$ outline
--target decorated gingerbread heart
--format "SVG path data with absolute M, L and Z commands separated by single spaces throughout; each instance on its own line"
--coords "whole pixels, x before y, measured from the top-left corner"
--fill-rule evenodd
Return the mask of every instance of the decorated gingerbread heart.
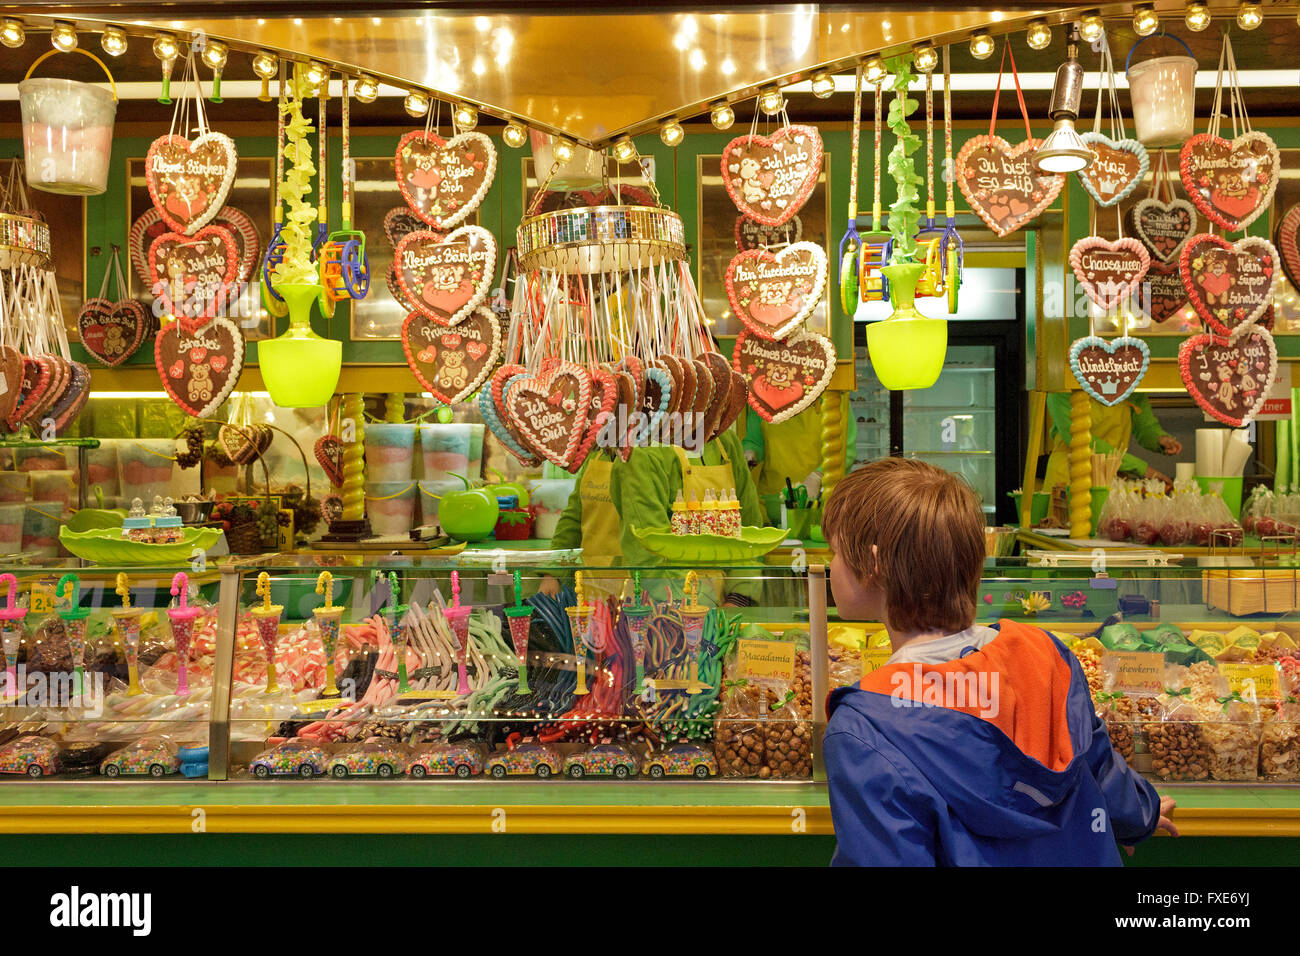
M 770 226 L 779 226 L 791 220 L 811 195 L 821 173 L 823 154 L 822 138 L 815 127 L 804 125 L 786 125 L 769 136 L 746 134 L 735 138 L 724 147 L 721 159 L 721 175 L 725 188 L 740 212 L 753 221 Z
M 573 363 L 560 361 L 532 376 L 526 376 L 510 385 L 505 392 L 505 405 L 513 426 L 519 431 L 529 446 L 548 460 L 565 469 L 569 469 L 581 463 L 575 460 L 586 432 L 589 419 L 592 384 L 587 370 Z
M 1179 263 L 1166 263 L 1153 261 L 1146 275 L 1140 302 L 1141 309 L 1157 325 L 1177 318 L 1185 312 L 1188 301 Z M 1199 328 L 1199 320 L 1193 316 L 1194 327 Z
M 0 346 L 0 422 L 7 422 L 11 415 L 21 396 L 24 373 L 24 358 L 20 352 L 12 346 Z
M 1090 299 L 1102 309 L 1108 312 L 1124 301 L 1138 288 L 1150 265 L 1150 258 L 1144 246 L 1137 239 L 1125 238 L 1111 241 L 1098 236 L 1090 236 L 1078 240 L 1071 249 L 1069 260 L 1074 274 Z
M 1094 399 L 1105 406 L 1113 406 L 1127 400 L 1145 375 L 1150 359 L 1149 347 L 1141 339 L 1125 336 L 1108 340 L 1095 336 L 1087 336 L 1074 341 L 1069 352 L 1071 369 L 1081 388 Z
M 634 444 L 644 445 L 657 435 L 668 419 L 673 402 L 674 380 L 668 371 L 660 367 L 646 367 L 644 371 L 645 377 L 645 385 L 641 398 L 641 409 L 642 415 L 634 436 Z
M 768 339 L 783 339 L 800 327 L 817 308 L 826 282 L 827 258 L 822 246 L 811 242 L 798 242 L 776 252 L 759 249 L 740 252 L 729 263 L 724 281 L 728 299 L 734 314 L 755 334 Z
M 448 229 L 465 220 L 470 213 L 479 206 L 491 185 L 496 169 L 496 151 L 489 137 L 479 132 L 464 132 L 446 140 L 432 131 L 418 130 L 403 135 L 396 149 L 395 168 L 398 185 L 409 206 L 425 223 L 438 229 Z
M 398 245 L 394 255 L 397 280 L 406 300 L 425 316 L 444 326 L 453 326 L 469 316 L 486 297 L 494 278 L 496 262 L 496 244 L 491 232 L 479 226 L 463 226 L 444 235 L 422 230 L 410 233 Z
M 1184 187 L 1195 206 L 1212 222 L 1231 232 L 1242 231 L 1268 209 L 1275 191 L 1281 166 L 1280 157 L 1274 141 L 1265 133 L 1251 130 L 1230 141 L 1207 133 L 1193 135 L 1183 146 L 1180 155 L 1180 173 Z
M 730 427 L 737 419 L 748 403 L 748 379 L 738 370 L 731 368 L 731 384 L 726 409 L 710 437 L 716 438 Z
M 1214 331 L 1227 335 L 1259 318 L 1272 303 L 1272 293 L 1280 275 L 1278 252 L 1268 240 L 1258 237 L 1246 237 L 1233 243 L 1213 234 L 1203 233 L 1192 237 L 1184 246 L 1180 260 L 1180 270 L 1189 301 L 1201 317 Z
M 1210 334 L 1193 335 L 1183 342 L 1179 351 L 1179 366 L 1182 379 L 1196 403 L 1212 417 L 1232 427 L 1242 427 L 1253 418 L 1265 401 L 1276 373 L 1277 357 L 1273 337 L 1267 330 L 1254 326 L 1231 338 Z
M 411 232 L 426 228 L 426 224 L 413 212 L 406 206 L 391 208 L 385 215 L 383 221 L 384 232 L 391 245 L 395 247 Z
M 796 215 L 780 226 L 772 226 L 754 221 L 740 214 L 735 221 L 734 232 L 737 249 L 741 251 L 764 248 L 780 244 L 799 242 L 802 238 L 803 226 L 801 217 Z
M 217 317 L 192 330 L 179 322 L 169 324 L 155 336 L 155 362 L 164 388 L 180 408 L 195 417 L 206 417 L 212 414 L 235 388 L 241 372 L 244 355 L 244 337 L 238 325 L 223 317 Z
M 747 379 L 749 404 L 766 422 L 777 423 L 787 420 L 807 407 L 821 395 L 833 375 L 836 358 L 835 348 L 829 339 L 811 332 L 801 331 L 782 341 L 770 341 L 743 331 L 736 339 L 732 366 Z
M 145 175 L 150 197 L 166 223 L 173 231 L 192 236 L 218 215 L 233 184 L 237 168 L 237 152 L 234 140 L 222 133 L 208 132 L 192 140 L 176 134 L 159 137 L 150 146 L 145 158 Z
M 499 323 L 491 310 L 480 306 L 465 320 L 451 328 L 439 324 L 420 312 L 411 312 L 403 323 L 402 332 L 403 349 L 408 363 L 419 383 L 439 401 L 449 405 L 461 401 L 477 389 L 492 372 L 498 360 L 501 346 Z
M 90 371 L 84 364 L 77 362 L 70 362 L 70 377 L 62 393 L 45 413 L 46 417 L 53 420 L 55 435 L 61 435 L 81 412 L 89 398 L 91 377 Z
M 53 381 L 54 366 L 46 356 L 24 356 L 18 397 L 8 417 L 9 431 L 15 431 L 26 422 L 30 421 L 36 412 L 51 400 L 50 392 Z
M 713 384 L 711 402 L 705 417 L 706 436 L 711 438 L 718 432 L 718 426 L 730 403 L 732 372 L 731 365 L 724 356 L 714 351 L 708 351 L 701 354 L 700 359 L 707 368 L 711 376 Z
M 97 297 L 86 301 L 79 313 L 77 321 L 82 345 L 96 360 L 109 367 L 117 367 L 136 351 L 143 342 L 149 322 L 149 317 L 144 307 L 138 301 L 126 299 L 115 302 Z
M 329 435 L 323 435 L 315 441 L 314 450 L 315 456 L 330 483 L 334 487 L 341 487 L 343 483 L 343 456 L 344 446 L 342 442 L 337 436 Z
M 226 423 L 218 430 L 217 441 L 219 448 L 233 462 L 238 465 L 246 465 L 254 462 L 262 450 L 258 433 L 252 425 L 239 426 L 232 423 Z
M 1042 147 L 1042 139 L 1029 138 L 1014 146 L 1000 136 L 982 134 L 970 138 L 959 152 L 956 164 L 957 184 L 972 210 L 999 236 L 1006 236 L 1033 220 L 1055 200 L 1064 182 L 1064 175 L 1042 173 L 1033 164 L 1033 155 Z
M 1195 206 L 1187 200 L 1176 199 L 1166 202 L 1153 198 L 1146 198 L 1135 203 L 1128 215 L 1129 230 L 1149 251 L 1152 256 L 1162 262 L 1172 262 L 1177 260 L 1178 254 L 1184 244 L 1196 232 L 1197 218 Z
M 228 230 L 234 239 L 237 264 L 235 283 L 238 290 L 242 291 L 251 280 L 261 257 L 261 242 L 260 235 L 252 219 L 240 209 L 226 205 L 221 210 L 212 223 Z
M 1293 288 L 1300 289 L 1300 202 L 1289 208 L 1281 218 L 1275 230 L 1275 242 L 1281 261 L 1281 265 Z
M 617 420 L 615 412 L 619 396 L 618 379 L 606 368 L 589 369 L 592 383 L 590 406 L 590 416 L 587 431 L 575 457 L 580 464 L 598 443 L 603 447 L 612 449 L 617 446 L 616 428 Z M 572 470 L 576 471 L 577 465 Z
M 1149 168 L 1149 159 L 1146 147 L 1134 139 L 1113 140 L 1104 134 L 1089 131 L 1081 134 L 1081 139 L 1095 154 L 1095 160 L 1077 174 L 1085 189 L 1099 206 L 1106 207 L 1114 206 L 1129 196 L 1145 177 Z
M 156 207 L 150 206 L 135 219 L 128 232 L 127 250 L 134 272 L 146 289 L 151 286 L 152 282 L 148 259 L 149 249 L 154 240 L 170 230 Z
M 166 312 L 188 322 L 192 326 L 220 311 L 236 291 L 234 287 L 239 267 L 235 239 L 226 228 L 207 224 L 190 237 L 173 232 L 164 233 L 151 243 L 148 258 L 152 294 L 161 301 Z
M 486 424 L 511 454 L 526 467 L 535 467 L 541 464 L 542 459 L 530 450 L 517 430 L 510 426 L 504 402 L 504 390 L 509 381 L 526 376 L 527 370 L 522 366 L 515 364 L 507 364 L 498 367 L 492 374 L 488 387 L 481 389 L 479 395 L 479 410 Z

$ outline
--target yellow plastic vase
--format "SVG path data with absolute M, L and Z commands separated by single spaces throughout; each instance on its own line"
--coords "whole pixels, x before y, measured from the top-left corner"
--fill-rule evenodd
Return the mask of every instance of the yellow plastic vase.
M 321 291 L 317 284 L 293 283 L 277 285 L 277 289 L 288 305 L 291 325 L 283 335 L 260 343 L 258 352 L 261 373 L 269 395 L 277 406 L 285 408 L 323 406 L 329 401 L 337 386 L 341 367 L 341 342 L 320 337 L 311 329 L 310 318 L 311 307 Z
M 881 383 L 890 390 L 909 390 L 929 388 L 936 382 L 942 370 L 946 354 L 947 336 L 947 320 L 927 318 L 916 310 L 914 300 L 916 284 L 925 267 L 923 263 L 903 263 L 886 266 L 882 270 L 890 282 L 891 303 L 895 310 L 888 319 L 868 325 L 867 340 L 870 360 Z

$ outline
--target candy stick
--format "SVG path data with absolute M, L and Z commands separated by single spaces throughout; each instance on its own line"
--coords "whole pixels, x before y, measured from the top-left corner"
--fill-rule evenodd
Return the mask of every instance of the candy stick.
M 575 606 L 565 608 L 569 617 L 573 639 L 573 646 L 576 659 L 576 683 L 574 694 L 578 696 L 589 694 L 589 690 L 586 684 L 586 665 L 585 644 L 588 639 L 587 630 L 590 624 L 591 608 L 586 605 L 584 598 L 583 572 L 579 571 L 575 573 L 575 587 L 576 597 Z
M 267 676 L 266 693 L 275 693 L 280 689 L 276 679 L 275 653 L 278 637 L 278 630 L 283 607 L 271 603 L 270 575 L 264 571 L 258 575 L 255 593 L 263 598 L 261 606 L 252 608 L 250 612 L 254 620 L 267 660 Z
M 646 642 L 645 638 L 647 622 L 652 609 L 644 604 L 639 571 L 633 571 L 635 604 L 623 608 L 623 614 L 627 618 L 635 665 L 635 673 L 636 679 L 635 692 L 638 696 L 643 691 Z
M 143 692 L 139 680 L 138 657 L 140 635 L 141 611 L 131 606 L 129 579 L 125 572 L 118 572 L 116 579 L 115 592 L 121 597 L 122 607 L 112 611 L 116 630 L 124 648 L 128 667 L 129 685 L 126 696 L 140 696 Z
M 524 695 L 531 692 L 527 682 L 527 660 L 529 636 L 533 608 L 529 605 L 525 605 L 522 600 L 522 590 L 521 573 L 517 569 L 514 573 L 515 605 L 505 609 L 510 629 L 511 639 L 519 660 L 517 693 Z
M 63 620 L 71 651 L 74 668 L 74 695 L 79 697 L 82 693 L 82 688 L 84 677 L 84 659 L 86 619 L 91 611 L 80 606 L 80 584 L 78 576 L 71 572 L 61 577 L 56 587 L 56 594 L 62 592 L 63 597 L 70 603 L 66 609 L 60 609 L 58 613 Z
M 693 695 L 701 693 L 704 688 L 699 684 L 698 663 L 698 650 L 702 639 L 703 627 L 709 608 L 698 603 L 699 580 L 696 571 L 690 571 L 685 578 L 684 591 L 690 597 L 691 603 L 682 605 L 683 627 L 689 659 L 689 671 L 687 693 Z
M 6 660 L 6 698 L 15 698 L 19 695 L 16 668 L 18 652 L 22 641 L 23 627 L 21 622 L 27 613 L 27 609 L 15 607 L 17 584 L 15 576 L 10 573 L 0 574 L 0 584 L 4 584 L 7 589 L 5 606 L 0 612 L 0 635 Z
M 201 608 L 188 606 L 188 575 L 184 572 L 177 572 L 173 578 L 170 589 L 171 596 L 178 598 L 179 606 L 167 608 L 177 655 L 177 694 L 183 696 L 189 694 L 187 666 L 195 618 L 201 613 Z
M 396 648 L 398 683 L 398 693 L 406 693 L 410 691 L 406 661 L 406 652 L 408 640 L 405 618 L 408 607 L 398 603 L 400 599 L 400 590 L 396 573 L 389 571 L 388 576 L 390 587 L 389 609 L 384 614 L 389 628 L 390 638 Z
M 453 606 L 444 608 L 443 612 L 451 627 L 456 640 L 457 672 L 458 676 L 457 695 L 468 695 L 471 691 L 468 681 L 466 661 L 468 652 L 469 630 L 469 617 L 472 611 L 472 606 L 460 604 L 460 585 L 458 571 L 451 571 Z
M 316 594 L 324 594 L 325 600 L 323 605 L 313 610 L 325 653 L 325 684 L 322 694 L 324 698 L 341 696 L 336 684 L 335 648 L 344 607 L 333 604 L 333 577 L 330 571 L 322 571 L 318 577 L 316 588 Z

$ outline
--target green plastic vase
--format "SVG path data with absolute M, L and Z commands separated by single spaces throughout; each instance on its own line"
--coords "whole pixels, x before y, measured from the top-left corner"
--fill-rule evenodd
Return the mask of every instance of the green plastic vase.
M 915 308 L 915 287 L 925 267 L 922 263 L 898 263 L 883 267 L 882 271 L 889 280 L 891 304 L 895 310 L 888 319 L 868 325 L 866 333 L 870 360 L 881 383 L 889 390 L 911 390 L 928 388 L 935 384 L 942 370 L 946 354 L 947 336 L 947 320 L 927 318 Z
M 341 367 L 341 342 L 320 337 L 312 329 L 310 323 L 311 308 L 320 293 L 320 285 L 305 283 L 284 283 L 275 287 L 288 305 L 290 326 L 282 336 L 259 343 L 258 355 L 262 377 L 271 399 L 277 406 L 286 408 L 323 406 L 329 401 L 337 386 Z

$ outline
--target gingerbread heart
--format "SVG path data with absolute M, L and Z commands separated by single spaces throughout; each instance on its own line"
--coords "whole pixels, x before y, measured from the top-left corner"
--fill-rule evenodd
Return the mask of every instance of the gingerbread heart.
M 495 276 L 496 241 L 488 230 L 478 226 L 463 226 L 444 235 L 422 230 L 410 233 L 398 244 L 394 257 L 397 280 L 404 297 L 423 315 L 444 326 L 454 326 L 471 314 L 486 297 Z
M 615 449 L 618 443 L 615 431 L 617 421 L 615 410 L 619 396 L 618 380 L 607 368 L 590 369 L 592 384 L 590 407 L 590 418 L 586 435 L 574 458 L 580 462 L 585 460 L 591 449 L 599 443 L 601 448 Z
M 0 422 L 7 422 L 21 396 L 24 373 L 24 358 L 18 350 L 10 346 L 0 346 Z
M 1127 336 L 1107 340 L 1096 336 L 1087 336 L 1074 341 L 1069 352 L 1071 369 L 1082 390 L 1104 406 L 1113 406 L 1127 400 L 1145 375 L 1150 359 L 1149 347 L 1140 339 Z
M 559 361 L 533 376 L 526 376 L 513 383 L 505 392 L 505 405 L 513 425 L 534 450 L 553 463 L 567 469 L 579 463 L 575 459 L 586 432 L 589 418 L 592 384 L 587 370 L 570 362 Z
M 1138 288 L 1150 265 L 1150 258 L 1144 246 L 1134 238 L 1123 238 L 1112 241 L 1096 236 L 1090 236 L 1078 240 L 1071 249 L 1069 260 L 1074 274 L 1090 299 L 1108 313 L 1126 299 Z
M 407 311 L 416 311 L 414 303 L 408 300 L 397 277 L 396 261 L 389 268 L 386 274 L 386 279 L 389 292 L 392 298 Z
M 836 359 L 835 348 L 828 338 L 803 330 L 783 341 L 770 341 L 743 331 L 737 337 L 733 355 L 733 366 L 747 380 L 749 405 L 767 422 L 778 423 L 787 420 L 812 404 L 823 392 L 833 375 Z
M 75 420 L 83 409 L 89 397 L 91 380 L 90 371 L 84 364 L 77 362 L 70 362 L 70 377 L 61 395 L 45 413 L 46 417 L 53 420 L 55 435 L 61 435 Z
M 492 375 L 489 386 L 480 390 L 479 399 L 479 409 L 485 423 L 511 454 L 526 467 L 535 467 L 541 463 L 541 459 L 527 448 L 518 432 L 509 425 L 509 415 L 505 412 L 504 397 L 504 388 L 509 381 L 526 375 L 526 369 L 518 364 L 501 365 Z
M 1268 209 L 1275 191 L 1281 167 L 1280 157 L 1274 141 L 1265 133 L 1251 130 L 1230 141 L 1206 133 L 1193 135 L 1182 147 L 1180 158 L 1180 174 L 1185 189 L 1194 204 L 1212 222 L 1231 232 L 1242 231 Z
M 1281 218 L 1275 230 L 1275 242 L 1281 261 L 1282 268 L 1293 288 L 1300 289 L 1300 202 L 1289 208 Z
M 460 401 L 478 389 L 491 373 L 499 357 L 501 345 L 499 323 L 491 310 L 480 306 L 464 321 L 451 328 L 439 324 L 420 312 L 411 312 L 402 325 L 402 344 L 407 361 L 419 383 L 437 400 L 449 405 Z
M 77 321 L 82 345 L 96 360 L 109 367 L 117 367 L 138 349 L 144 339 L 149 323 L 149 317 L 144 307 L 138 301 L 127 299 L 116 302 L 96 297 L 86 301 L 79 313 Z
M 827 258 L 822 246 L 811 242 L 797 242 L 775 253 L 762 249 L 742 251 L 729 262 L 724 282 L 728 299 L 734 314 L 755 334 L 768 339 L 782 339 L 799 328 L 818 306 L 826 282 Z
M 391 245 L 395 247 L 411 232 L 425 228 L 425 223 L 406 206 L 391 208 L 385 215 L 383 221 L 384 232 Z
M 1204 233 L 1192 237 L 1184 246 L 1180 259 L 1180 270 L 1189 301 L 1204 321 L 1215 331 L 1227 335 L 1259 318 L 1271 304 L 1273 290 L 1280 276 L 1278 252 L 1268 240 L 1258 237 L 1246 237 L 1234 243 L 1212 234 Z
M 641 402 L 641 415 L 638 420 L 638 424 L 632 436 L 633 444 L 644 445 L 657 435 L 669 416 L 673 402 L 674 382 L 669 372 L 659 367 L 645 367 L 645 384 Z
M 811 195 L 821 173 L 823 154 L 822 138 L 815 127 L 803 125 L 786 125 L 769 136 L 748 134 L 735 138 L 725 146 L 721 158 L 721 175 L 725 188 L 740 212 L 753 221 L 767 226 L 778 226 L 790 221 Z
M 447 140 L 430 131 L 418 130 L 403 135 L 396 148 L 395 169 L 398 185 L 407 203 L 421 220 L 437 229 L 448 229 L 461 222 L 480 205 L 492 183 L 496 168 L 496 151 L 489 137 L 479 132 L 463 132 Z
M 238 325 L 223 317 L 215 317 L 193 330 L 179 322 L 171 323 L 156 334 L 155 341 L 155 362 L 164 388 L 179 407 L 194 417 L 207 417 L 217 410 L 237 384 L 241 373 L 244 355 L 244 337 Z
M 748 380 L 739 370 L 731 368 L 731 384 L 726 408 L 710 438 L 715 438 L 728 429 L 737 419 L 748 403 Z
M 133 269 L 143 286 L 150 287 L 152 282 L 148 260 L 148 252 L 153 241 L 170 230 L 156 207 L 150 206 L 132 224 L 128 233 L 128 253 Z
M 240 294 L 249 283 L 260 260 L 261 248 L 260 235 L 252 219 L 241 210 L 227 205 L 222 208 L 212 223 L 228 230 L 234 239 L 237 267 L 235 282 L 237 289 L 232 298 Z
M 1242 427 L 1251 420 L 1265 402 L 1276 372 L 1277 358 L 1274 340 L 1267 330 L 1254 326 L 1231 338 L 1206 333 L 1191 336 L 1182 343 L 1179 352 L 1179 366 L 1182 379 L 1196 403 L 1212 417 L 1232 427 Z
M 151 289 L 156 298 L 160 299 L 166 312 L 194 326 L 221 311 L 237 292 L 234 287 L 239 268 L 236 241 L 228 230 L 218 225 L 206 225 L 190 238 L 172 231 L 164 233 L 152 242 L 148 255 Z
M 234 140 L 222 133 L 208 132 L 192 140 L 174 134 L 158 138 L 149 147 L 145 161 L 145 175 L 150 197 L 171 230 L 187 235 L 194 235 L 219 214 L 233 184 L 237 168 L 237 152 Z
M 982 134 L 968 139 L 958 155 L 956 166 L 957 184 L 972 210 L 999 236 L 1006 236 L 1035 218 L 1055 200 L 1064 182 L 1064 175 L 1042 173 L 1033 165 L 1032 158 L 1042 145 L 1042 139 L 1030 138 L 1014 146 L 1001 137 Z
M 1188 302 L 1186 289 L 1183 283 L 1180 267 L 1177 263 L 1165 263 L 1153 261 L 1146 275 L 1140 305 L 1141 309 L 1157 325 L 1177 318 L 1185 309 Z M 1195 321 L 1199 328 L 1199 320 Z
M 781 226 L 772 226 L 757 222 L 742 215 L 736 217 L 734 232 L 737 249 L 741 251 L 764 248 L 774 245 L 799 242 L 802 238 L 803 226 L 801 217 L 796 215 Z
M 730 403 L 732 369 L 726 358 L 715 351 L 709 351 L 701 354 L 700 359 L 708 369 L 713 381 L 712 398 L 705 420 L 706 436 L 712 438 L 717 433 L 719 424 Z
M 254 426 L 239 426 L 232 424 L 225 424 L 218 430 L 217 443 L 220 448 L 231 461 L 238 465 L 246 465 L 254 462 L 262 450 L 260 444 L 259 435 Z
M 1129 231 L 1148 249 L 1152 256 L 1164 262 L 1176 261 L 1179 252 L 1187 240 L 1195 233 L 1197 224 L 1196 207 L 1185 199 L 1176 199 L 1166 202 L 1151 197 L 1137 201 L 1128 215 Z
M 1098 132 L 1081 133 L 1081 138 L 1095 154 L 1095 160 L 1077 174 L 1085 189 L 1099 206 L 1112 207 L 1128 197 L 1145 177 L 1149 168 L 1149 159 L 1146 147 L 1134 139 L 1114 140 Z
M 9 431 L 16 431 L 21 425 L 30 420 L 35 412 L 49 402 L 49 392 L 53 377 L 53 365 L 46 356 L 24 356 L 22 375 L 18 398 L 8 418 Z

